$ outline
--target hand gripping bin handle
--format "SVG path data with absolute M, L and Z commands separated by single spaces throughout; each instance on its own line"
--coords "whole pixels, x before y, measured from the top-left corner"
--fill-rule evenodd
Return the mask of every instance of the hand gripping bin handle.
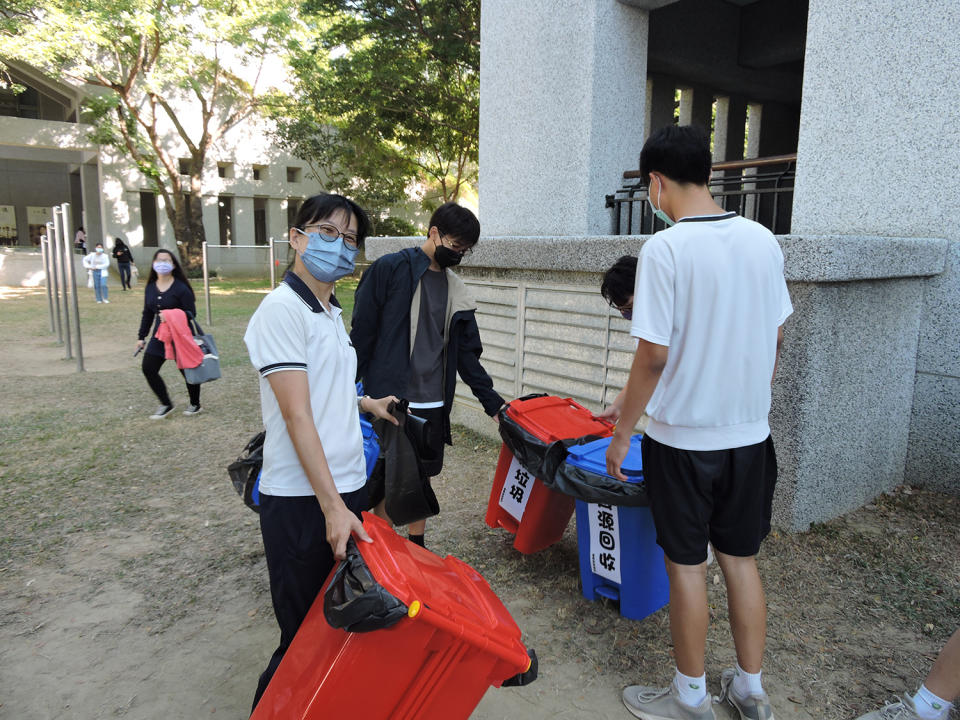
M 324 595 L 324 616 L 331 627 L 352 632 L 367 632 L 391 627 L 408 614 L 408 608 L 374 579 L 352 536 L 347 542 L 346 557 L 336 569 Z

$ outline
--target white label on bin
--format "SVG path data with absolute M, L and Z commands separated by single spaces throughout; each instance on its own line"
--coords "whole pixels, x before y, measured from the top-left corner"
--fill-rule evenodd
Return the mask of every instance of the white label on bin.
M 504 482 L 500 497 L 499 504 L 505 510 L 517 521 L 521 521 L 531 492 L 535 481 L 535 477 L 521 465 L 516 458 L 512 457 Z
M 592 572 L 617 584 L 621 584 L 618 510 L 616 506 L 601 504 L 588 504 L 590 540 L 590 557 Z

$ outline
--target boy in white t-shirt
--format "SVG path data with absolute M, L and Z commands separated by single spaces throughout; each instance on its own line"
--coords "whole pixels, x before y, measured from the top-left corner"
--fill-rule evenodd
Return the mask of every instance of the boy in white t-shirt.
M 623 691 L 623 701 L 632 714 L 645 720 L 710 720 L 715 717 L 706 687 L 704 660 L 708 620 L 705 574 L 708 541 L 712 544 L 728 588 L 730 622 L 737 652 L 737 666 L 721 673 L 721 694 L 745 719 L 773 720 L 769 700 L 760 683 L 766 626 L 765 599 L 755 560 L 761 542 L 768 533 L 777 470 L 768 421 L 772 383 L 782 339 L 782 323 L 793 312 L 783 273 L 783 254 L 770 231 L 717 205 L 707 187 L 712 163 L 708 139 L 698 128 L 669 126 L 653 134 L 643 146 L 640 163 L 654 211 L 669 227 L 647 240 L 640 253 L 632 313 L 632 333 L 639 341 L 623 401 L 620 420 L 607 454 L 607 472 L 619 478 L 633 428 L 645 410 L 650 419 L 642 445 L 644 471 L 659 544 L 663 547 L 670 584 L 670 619 L 677 666 L 674 682 L 664 689 L 631 685 Z

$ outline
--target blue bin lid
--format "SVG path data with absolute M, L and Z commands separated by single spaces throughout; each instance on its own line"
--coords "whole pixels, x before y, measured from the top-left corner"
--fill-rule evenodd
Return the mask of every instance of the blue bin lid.
M 581 445 L 574 445 L 567 448 L 568 454 L 566 462 L 574 466 L 603 476 L 610 477 L 606 471 L 606 453 L 612 438 L 606 437 Z M 643 478 L 641 444 L 642 434 L 637 434 L 632 437 L 627 455 L 621 467 L 622 472 L 632 482 L 641 482 Z

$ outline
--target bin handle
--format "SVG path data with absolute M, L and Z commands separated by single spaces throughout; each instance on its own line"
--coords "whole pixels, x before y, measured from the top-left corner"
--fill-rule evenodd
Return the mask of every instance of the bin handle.
M 526 650 L 521 643 L 519 652 L 514 648 L 509 648 L 494 642 L 485 634 L 463 624 L 454 622 L 423 604 L 412 620 L 422 620 L 454 637 L 464 639 L 472 645 L 489 653 L 515 667 L 523 667 L 525 672 L 531 668 L 532 661 Z

